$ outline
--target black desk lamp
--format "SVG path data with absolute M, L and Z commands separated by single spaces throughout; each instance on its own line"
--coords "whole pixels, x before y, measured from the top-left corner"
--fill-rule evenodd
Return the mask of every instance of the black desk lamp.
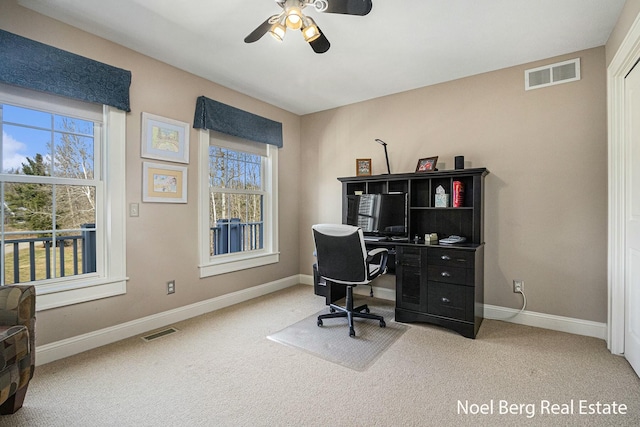
M 375 141 L 384 146 L 385 155 L 388 172 L 388 174 L 391 174 L 390 169 L 388 156 L 387 149 L 387 143 L 379 139 L 375 139 Z

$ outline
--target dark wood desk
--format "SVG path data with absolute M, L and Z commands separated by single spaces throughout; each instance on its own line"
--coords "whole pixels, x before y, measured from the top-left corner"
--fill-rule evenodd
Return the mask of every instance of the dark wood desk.
M 484 245 L 474 244 L 452 246 L 386 242 L 367 243 L 367 247 L 387 247 L 394 261 L 389 260 L 390 272 L 396 276 L 396 299 L 395 320 L 399 322 L 423 322 L 438 325 L 455 331 L 468 338 L 475 338 L 483 320 L 484 304 Z M 345 297 L 345 287 L 320 280 L 314 267 L 314 292 L 325 297 L 327 305 Z

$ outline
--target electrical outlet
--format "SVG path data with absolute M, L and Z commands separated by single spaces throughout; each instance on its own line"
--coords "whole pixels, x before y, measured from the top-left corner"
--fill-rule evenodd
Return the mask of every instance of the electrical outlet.
M 167 282 L 167 294 L 171 294 L 175 293 L 175 280 L 172 280 Z
M 516 293 L 520 293 L 524 291 L 524 281 L 522 280 L 513 280 L 513 292 Z

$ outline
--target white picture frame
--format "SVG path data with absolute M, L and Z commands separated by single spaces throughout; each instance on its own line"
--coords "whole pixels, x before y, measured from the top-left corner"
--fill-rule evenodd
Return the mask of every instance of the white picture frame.
M 187 203 L 187 167 L 147 162 L 143 162 L 143 195 L 142 202 L 169 203 Z
M 189 124 L 187 123 L 143 112 L 141 122 L 141 157 L 146 158 L 189 164 Z

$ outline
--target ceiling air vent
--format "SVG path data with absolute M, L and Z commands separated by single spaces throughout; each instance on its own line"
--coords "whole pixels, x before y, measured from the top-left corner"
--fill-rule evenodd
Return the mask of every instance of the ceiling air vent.
M 580 58 L 549 65 L 532 69 L 525 70 L 525 90 L 535 89 L 580 80 Z

